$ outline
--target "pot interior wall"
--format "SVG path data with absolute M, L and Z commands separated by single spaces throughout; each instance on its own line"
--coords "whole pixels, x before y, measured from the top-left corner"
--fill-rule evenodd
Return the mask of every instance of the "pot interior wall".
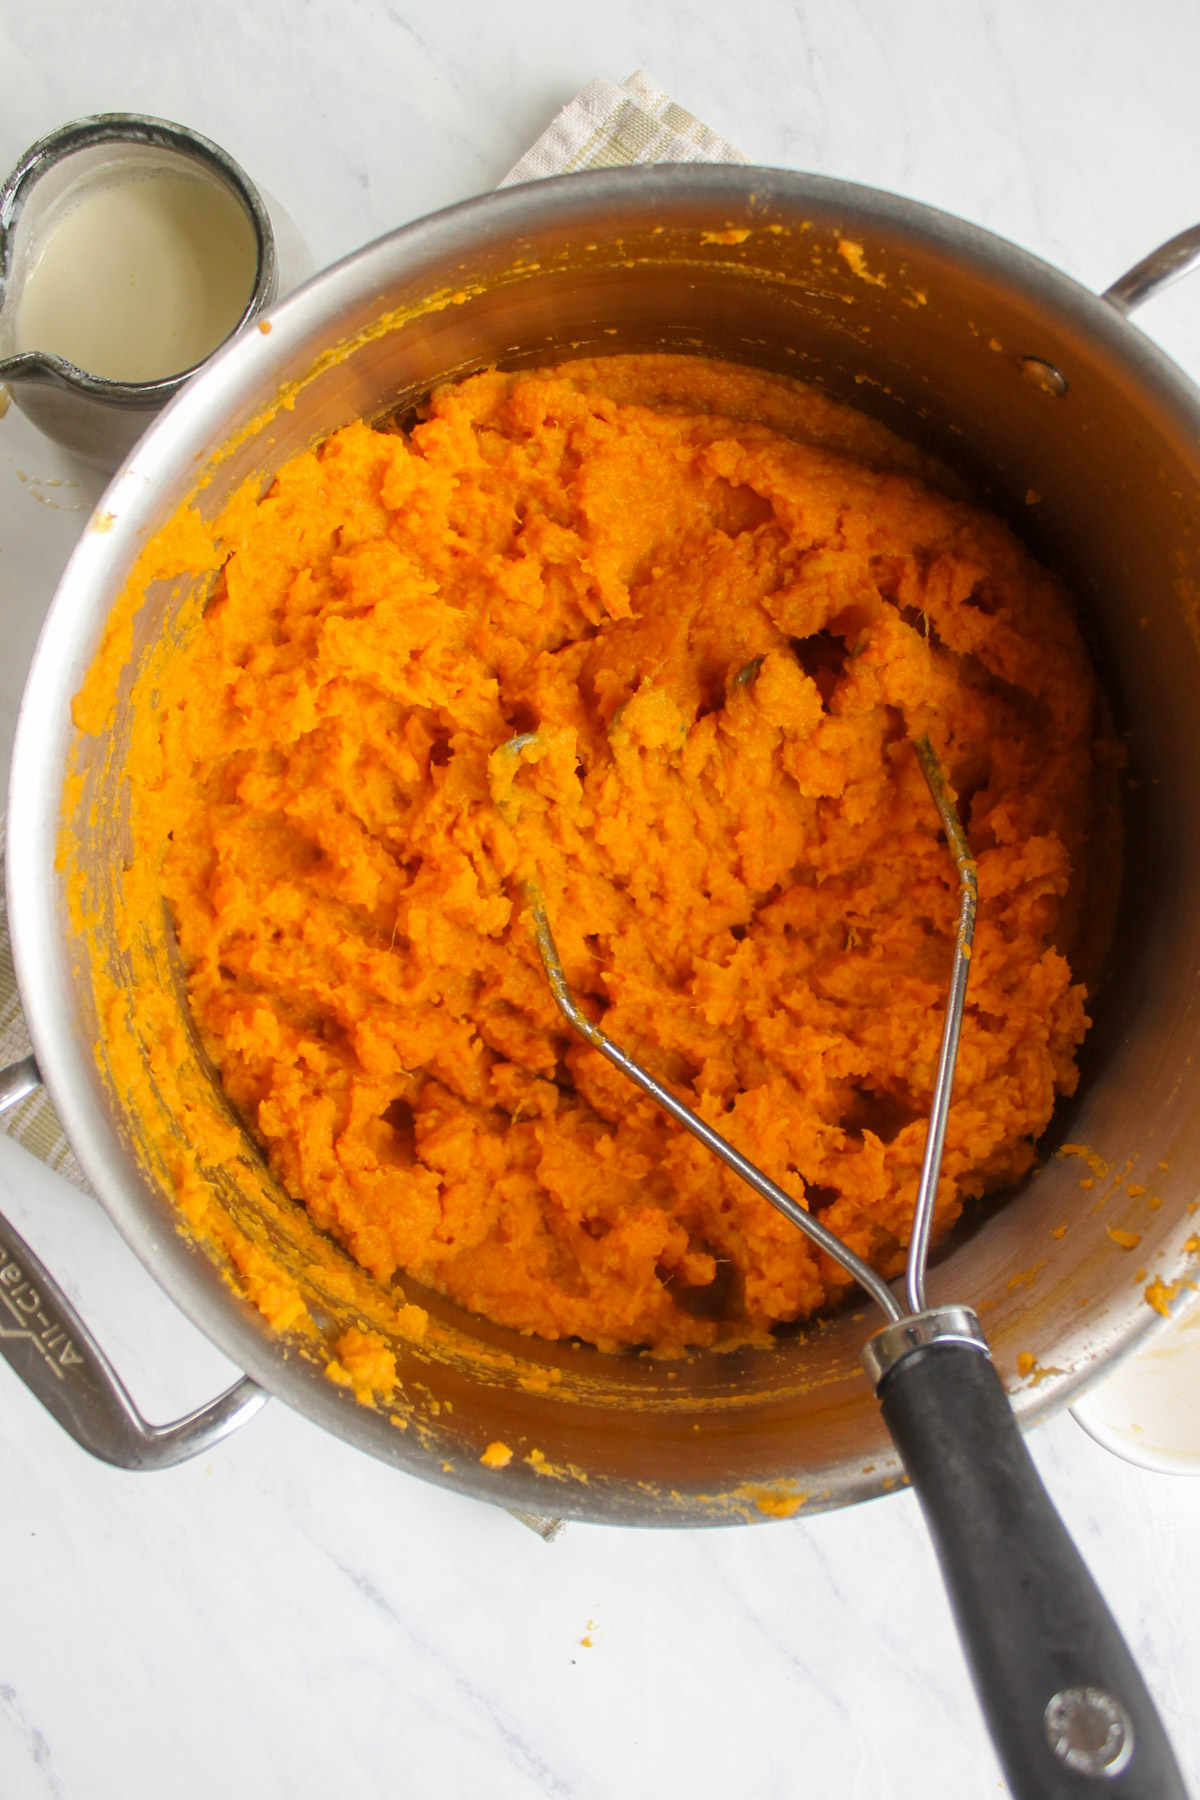
M 932 1298 L 976 1304 L 1006 1375 L 1026 1351 L 1039 1366 L 1015 1400 L 1027 1420 L 1062 1402 L 1103 1356 L 1134 1340 L 1153 1317 L 1140 1295 L 1151 1275 L 1181 1273 L 1200 1163 L 1197 859 L 1200 795 L 1196 413 L 1189 394 L 1134 331 L 1052 272 L 968 228 L 861 190 L 758 170 L 655 171 L 631 178 L 571 178 L 479 202 L 401 232 L 312 284 L 278 310 L 269 339 L 235 344 L 150 433 L 115 490 L 116 543 L 66 579 L 118 592 L 143 532 L 164 522 L 204 472 L 195 503 L 211 517 L 247 474 L 263 474 L 348 420 L 404 408 L 439 380 L 479 368 L 643 348 L 719 355 L 812 380 L 936 453 L 1060 572 L 1077 595 L 1131 759 L 1129 885 L 1079 1096 L 1050 1130 L 1087 1145 L 1111 1170 L 1087 1190 L 1080 1161 L 1051 1156 L 1021 1190 L 957 1235 L 932 1274 Z M 147 1121 L 127 1109 L 105 1048 L 98 1067 L 77 1049 L 104 1037 L 60 886 L 57 1000 L 77 1044 L 52 1087 L 79 1149 L 122 1228 L 185 1308 L 258 1378 L 327 1427 L 416 1473 L 507 1504 L 624 1523 L 710 1523 L 844 1503 L 893 1485 L 898 1471 L 857 1353 L 879 1320 L 861 1308 L 780 1337 L 777 1348 L 659 1361 L 516 1337 L 405 1283 L 435 1321 L 424 1344 L 395 1339 L 403 1400 L 368 1408 L 324 1378 L 324 1361 L 346 1326 L 372 1317 L 363 1276 L 350 1300 L 302 1273 L 317 1335 L 280 1344 L 222 1282 L 219 1256 L 185 1238 L 144 1145 Z M 74 735 L 65 714 L 72 678 L 58 678 L 59 741 L 83 779 L 72 825 L 99 912 L 107 913 L 125 853 L 121 766 L 133 662 L 165 630 L 185 597 L 178 583 L 152 587 L 121 684 L 113 741 Z M 222 1175 L 219 1201 L 252 1238 L 301 1271 L 312 1264 L 311 1228 L 298 1208 L 277 1193 L 269 1207 Z M 1068 384 L 1062 397 L 1038 388 L 1021 369 L 1030 356 L 1055 366 Z M 221 1105 L 193 1044 L 190 1082 L 199 1104 Z M 482 1448 L 500 1438 L 517 1453 L 505 1471 L 481 1468 Z M 162 981 L 179 987 L 166 924 L 156 949 Z M 122 519 L 119 503 L 149 471 L 152 490 Z M 1108 1237 L 1110 1224 L 1143 1234 L 1134 1256 Z M 94 609 L 75 666 L 92 654 L 104 608 Z M 536 1450 L 559 1472 L 539 1474 Z

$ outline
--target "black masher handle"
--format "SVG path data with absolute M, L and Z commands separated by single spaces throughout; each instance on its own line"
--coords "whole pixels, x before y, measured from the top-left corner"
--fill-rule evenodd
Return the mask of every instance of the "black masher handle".
M 878 1390 L 883 1414 L 931 1532 L 976 1688 L 1004 1772 L 1016 1800 L 1185 1800 L 1187 1791 L 1158 1713 L 1120 1631 L 1035 1469 L 994 1364 L 985 1349 L 959 1342 L 941 1342 L 910 1352 L 884 1375 Z

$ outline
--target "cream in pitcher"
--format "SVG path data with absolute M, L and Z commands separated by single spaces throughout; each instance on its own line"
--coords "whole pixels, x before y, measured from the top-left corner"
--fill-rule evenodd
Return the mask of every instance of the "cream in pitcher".
M 257 259 L 256 235 L 242 205 L 229 191 L 202 174 L 132 161 L 117 165 L 66 198 L 49 222 L 24 285 L 15 320 L 17 350 L 57 354 L 90 374 L 122 382 L 151 382 L 193 367 L 211 353 L 237 325 L 254 287 Z

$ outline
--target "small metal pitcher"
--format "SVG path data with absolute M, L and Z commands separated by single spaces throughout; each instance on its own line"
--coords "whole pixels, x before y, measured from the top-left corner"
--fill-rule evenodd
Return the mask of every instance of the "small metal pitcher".
M 136 114 L 106 114 L 70 123 L 38 141 L 27 151 L 0 190 L 0 382 L 6 383 L 16 404 L 42 432 L 86 460 L 109 471 L 116 468 L 151 421 L 194 371 L 191 367 L 145 383 L 110 379 L 81 369 L 61 355 L 17 347 L 17 315 L 24 284 L 33 267 L 41 232 L 53 208 L 107 167 L 137 159 L 150 167 L 204 169 L 236 197 L 256 234 L 257 258 L 254 285 L 234 330 L 240 330 L 273 302 L 277 284 L 275 243 L 266 205 L 243 171 L 218 145 L 176 124 Z

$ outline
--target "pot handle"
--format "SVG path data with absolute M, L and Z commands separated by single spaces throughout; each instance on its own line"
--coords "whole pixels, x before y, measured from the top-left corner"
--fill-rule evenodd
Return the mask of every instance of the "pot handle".
M 1077 1800 L 1089 1792 L 1104 1800 L 1187 1800 L 1186 1789 L 1158 1713 L 1123 1637 L 1037 1473 L 978 1325 L 965 1308 L 941 1308 L 889 1327 L 869 1343 L 863 1359 L 877 1385 L 884 1418 L 925 1514 L 985 1717 L 1014 1800 Z M 913 1335 L 913 1327 L 936 1326 L 941 1314 L 947 1335 Z
M 11 1225 L 0 1215 L 0 1354 L 64 1429 L 83 1448 L 104 1462 L 129 1470 L 155 1470 L 169 1467 L 207 1451 L 258 1410 L 270 1396 L 247 1376 L 212 1401 L 173 1423 L 156 1427 L 145 1421 L 107 1358 L 64 1293 Z M 19 1103 L 41 1084 L 33 1056 L 0 1071 L 0 1114 Z
M 1200 263 L 1200 224 L 1184 231 L 1152 251 L 1103 292 L 1101 297 L 1126 317 L 1176 279 L 1188 273 Z

